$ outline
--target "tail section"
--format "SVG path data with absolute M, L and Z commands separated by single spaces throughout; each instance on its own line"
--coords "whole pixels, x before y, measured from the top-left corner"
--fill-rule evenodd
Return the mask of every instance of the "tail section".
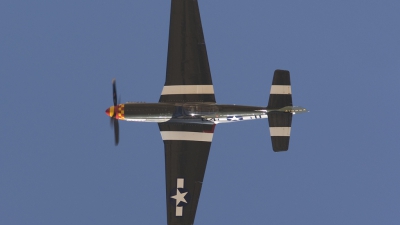
M 286 106 L 293 106 L 292 101 L 291 84 L 290 79 L 290 75 L 289 71 L 285 70 L 275 70 L 273 80 L 270 93 L 269 101 L 267 109 L 275 110 L 280 109 Z
M 276 70 L 274 74 L 273 80 L 271 88 L 269 100 L 267 108 L 268 112 L 268 117 L 271 139 L 274 152 L 284 151 L 288 151 L 292 119 L 293 113 L 287 110 L 283 110 L 282 108 L 292 108 L 292 95 L 291 90 L 290 75 L 289 71 L 285 70 Z
M 291 131 L 292 113 L 284 112 L 274 112 L 274 111 L 268 113 L 269 128 L 270 130 L 271 140 L 273 148 L 273 151 L 277 152 L 282 151 L 287 151 L 289 146 L 290 133 Z

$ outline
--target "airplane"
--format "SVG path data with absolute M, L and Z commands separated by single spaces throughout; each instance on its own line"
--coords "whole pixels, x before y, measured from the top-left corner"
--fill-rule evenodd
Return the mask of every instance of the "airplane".
M 289 70 L 275 70 L 267 106 L 254 106 L 217 104 L 215 96 L 201 22 L 199 9 L 197 0 L 171 0 L 171 8 L 166 76 L 165 83 L 158 103 L 128 102 L 124 104 L 118 103 L 115 78 L 112 82 L 113 92 L 113 105 L 106 110 L 106 114 L 110 117 L 111 123 L 114 127 L 115 145 L 119 144 L 119 120 L 138 122 L 149 122 L 158 123 L 165 150 L 167 221 L 168 225 L 185 225 L 194 224 L 195 217 L 212 140 L 215 126 L 221 123 L 228 123 L 252 120 L 268 119 L 273 152 L 279 152 L 288 150 L 293 115 L 308 112 L 305 108 L 293 105 Z

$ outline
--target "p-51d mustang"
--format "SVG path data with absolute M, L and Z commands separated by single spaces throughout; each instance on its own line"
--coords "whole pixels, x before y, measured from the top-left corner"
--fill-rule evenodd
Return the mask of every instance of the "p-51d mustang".
M 113 79 L 113 97 L 114 105 L 106 110 L 106 114 L 110 116 L 114 126 L 115 144 L 119 143 L 119 129 L 118 120 L 141 122 L 154 122 L 158 123 L 165 149 L 166 187 L 167 215 L 169 225 L 186 225 L 193 224 L 199 199 L 211 143 L 216 124 L 268 118 L 273 151 L 277 152 L 288 150 L 292 118 L 293 114 L 308 112 L 305 108 L 293 106 L 289 71 L 283 70 L 275 70 L 270 93 L 268 107 L 216 104 L 214 92 L 200 17 L 197 0 L 172 0 L 171 10 L 166 79 L 165 84 L 158 103 L 133 103 L 117 104 L 116 82 Z

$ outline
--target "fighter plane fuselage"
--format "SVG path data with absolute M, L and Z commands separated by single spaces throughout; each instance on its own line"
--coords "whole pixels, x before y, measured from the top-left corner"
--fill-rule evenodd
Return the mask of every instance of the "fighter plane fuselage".
M 266 112 L 268 111 L 264 107 L 233 105 L 223 105 L 212 103 L 144 103 L 128 103 L 124 104 L 120 104 L 116 107 L 112 106 L 105 112 L 109 111 L 116 110 L 117 114 L 117 119 L 129 121 L 142 122 L 157 122 L 157 123 L 170 121 L 170 122 L 191 123 L 213 123 L 215 124 L 225 122 L 244 121 L 242 120 L 253 119 L 267 118 Z
M 268 109 L 265 107 L 253 106 L 235 105 L 208 103 L 126 103 L 113 106 L 106 110 L 106 114 L 110 116 L 110 112 L 116 113 L 116 119 L 137 122 L 157 122 L 155 123 L 166 122 L 193 123 L 208 124 L 214 124 L 250 120 L 263 119 L 268 118 L 268 112 L 273 111 L 282 111 L 295 113 L 299 113 L 306 109 L 299 107 L 294 107 L 283 109 Z

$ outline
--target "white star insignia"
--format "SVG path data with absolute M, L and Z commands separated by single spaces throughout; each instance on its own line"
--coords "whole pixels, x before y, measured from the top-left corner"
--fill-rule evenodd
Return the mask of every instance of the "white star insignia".
M 173 196 L 170 197 L 176 200 L 176 206 L 181 202 L 187 203 L 187 200 L 186 202 L 185 197 L 188 192 L 181 193 L 179 190 L 178 188 L 177 190 L 177 194 Z

